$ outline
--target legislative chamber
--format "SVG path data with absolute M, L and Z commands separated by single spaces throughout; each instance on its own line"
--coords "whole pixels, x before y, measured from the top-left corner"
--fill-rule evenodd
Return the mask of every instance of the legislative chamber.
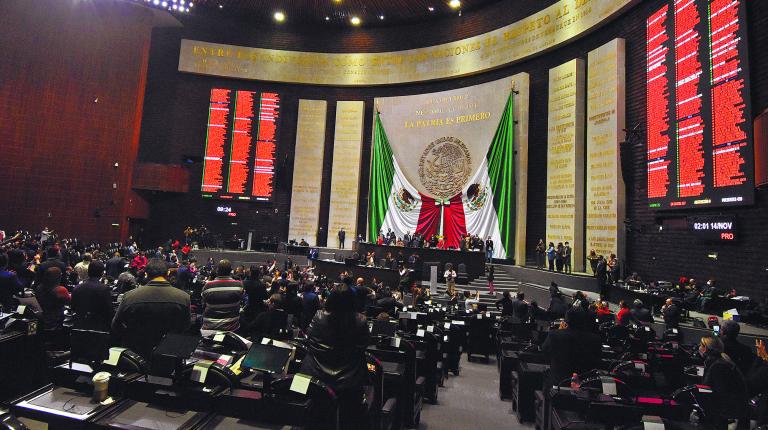
M 768 26 L 768 2 L 753 0 L 1 0 L 0 5 L 0 281 L 0 430 L 184 430 L 293 429 L 323 430 L 608 429 L 768 429 L 768 228 Z

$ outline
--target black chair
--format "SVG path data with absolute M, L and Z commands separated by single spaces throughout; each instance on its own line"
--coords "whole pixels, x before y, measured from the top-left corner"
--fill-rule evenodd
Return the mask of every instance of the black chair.
M 265 396 L 266 403 L 265 408 L 269 410 L 268 421 L 276 423 L 297 426 L 311 430 L 332 430 L 340 428 L 338 398 L 332 389 L 316 378 L 312 378 L 305 394 L 291 390 L 291 386 L 296 375 L 289 375 L 271 382 L 269 391 Z
M 492 328 L 493 321 L 482 314 L 475 314 L 473 318 L 469 322 L 469 335 L 467 341 L 467 359 L 470 361 L 473 355 L 483 355 L 487 361 L 493 349 Z
M 465 263 L 458 263 L 456 283 L 464 285 L 468 284 L 469 280 L 469 276 L 467 272 L 466 265 Z
M 405 339 L 401 339 L 393 346 L 393 339 L 383 339 L 375 347 L 369 348 L 369 352 L 383 362 L 387 362 L 403 365 L 403 371 L 402 384 L 391 392 L 385 382 L 385 397 L 389 397 L 390 393 L 396 396 L 401 419 L 405 426 L 412 428 L 419 426 L 426 381 L 424 377 L 417 376 L 416 350 L 413 344 Z

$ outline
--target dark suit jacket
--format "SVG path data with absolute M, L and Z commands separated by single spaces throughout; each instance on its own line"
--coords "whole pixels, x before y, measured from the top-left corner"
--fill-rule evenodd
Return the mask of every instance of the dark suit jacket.
M 302 373 L 317 377 L 338 391 L 343 391 L 361 388 L 368 379 L 366 361 L 364 353 L 369 342 L 369 331 L 365 317 L 361 314 L 356 313 L 337 316 L 324 311 L 320 311 L 315 314 L 308 330 L 309 344 L 308 352 L 302 363 Z
M 105 273 L 112 278 L 117 279 L 121 273 L 125 270 L 127 264 L 127 260 L 121 257 L 113 257 L 106 261 L 105 268 Z
M 75 327 L 92 330 L 109 331 L 113 317 L 111 292 L 109 287 L 101 283 L 98 279 L 91 278 L 76 287 L 72 292 L 71 307 L 75 314 Z
M 550 361 L 550 377 L 551 385 L 556 384 L 575 373 L 582 373 L 598 367 L 600 363 L 601 351 L 601 337 L 594 333 L 569 328 L 550 331 L 542 347 L 542 351 Z
M 152 280 L 146 285 L 130 291 L 125 294 L 112 322 L 112 333 L 121 340 L 122 345 L 132 350 L 146 358 L 150 358 L 153 350 L 167 333 L 184 333 L 191 326 L 190 315 L 190 298 L 189 294 L 172 286 L 169 282 Z

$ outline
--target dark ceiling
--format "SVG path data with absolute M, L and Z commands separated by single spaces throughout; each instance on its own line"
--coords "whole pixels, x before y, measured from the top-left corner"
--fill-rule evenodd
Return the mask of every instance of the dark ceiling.
M 286 15 L 285 24 L 292 26 L 305 24 L 318 25 L 349 26 L 350 16 L 358 16 L 362 21 L 362 27 L 381 26 L 388 26 L 426 21 L 477 9 L 501 0 L 461 0 L 460 9 L 452 9 L 448 4 L 449 0 L 243 0 L 194 0 L 194 14 L 217 13 L 240 17 L 255 22 L 273 22 L 273 16 L 276 11 L 281 11 Z

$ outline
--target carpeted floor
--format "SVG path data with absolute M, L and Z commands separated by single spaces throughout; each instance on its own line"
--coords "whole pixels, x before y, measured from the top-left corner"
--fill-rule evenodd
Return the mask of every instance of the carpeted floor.
M 459 376 L 450 375 L 446 382 L 445 387 L 441 388 L 438 394 L 438 404 L 434 405 L 425 403 L 422 412 L 420 429 L 439 430 L 475 430 L 498 429 L 534 429 L 533 423 L 520 424 L 516 416 L 511 411 L 511 401 L 501 401 L 498 394 L 499 380 L 495 361 L 492 357 L 487 363 L 480 361 L 467 362 L 465 354 L 461 362 L 461 371 Z

